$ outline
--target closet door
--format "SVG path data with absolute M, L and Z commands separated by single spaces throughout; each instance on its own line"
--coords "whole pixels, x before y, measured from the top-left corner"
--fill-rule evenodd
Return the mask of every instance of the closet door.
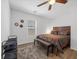
M 29 42 L 33 42 L 36 36 L 37 30 L 37 25 L 36 27 L 37 23 L 35 20 L 28 20 L 28 38 Z

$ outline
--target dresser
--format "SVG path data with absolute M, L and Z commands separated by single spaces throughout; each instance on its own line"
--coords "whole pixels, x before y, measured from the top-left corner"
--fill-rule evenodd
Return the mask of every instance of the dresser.
M 2 42 L 2 59 L 17 59 L 17 37 L 14 35 L 10 35 L 8 38 L 8 40 Z

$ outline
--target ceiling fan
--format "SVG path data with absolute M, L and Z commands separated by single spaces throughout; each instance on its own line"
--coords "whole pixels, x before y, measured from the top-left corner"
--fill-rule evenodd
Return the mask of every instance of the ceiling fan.
M 48 11 L 49 10 L 51 10 L 53 4 L 57 3 L 55 2 L 64 4 L 68 1 L 66 0 L 50 0 L 46 1 L 36 6 L 39 7 L 43 5 L 48 3 L 49 5 Z

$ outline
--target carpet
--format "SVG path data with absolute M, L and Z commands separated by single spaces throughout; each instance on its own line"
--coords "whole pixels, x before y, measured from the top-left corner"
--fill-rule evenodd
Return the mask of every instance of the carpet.
M 73 50 L 69 48 L 67 48 L 63 50 L 64 52 L 64 54 L 58 53 L 57 57 L 54 53 L 54 52 L 49 54 L 49 56 L 46 55 L 46 49 L 45 49 L 39 45 L 35 45 L 35 47 L 33 43 L 29 43 L 31 44 L 26 44 L 19 46 L 18 46 L 17 59 L 77 59 L 77 51 Z
M 18 59 L 47 59 L 47 57 L 45 49 L 44 49 L 40 46 L 35 46 L 32 44 L 30 44 L 26 46 L 21 48 L 18 48 Z

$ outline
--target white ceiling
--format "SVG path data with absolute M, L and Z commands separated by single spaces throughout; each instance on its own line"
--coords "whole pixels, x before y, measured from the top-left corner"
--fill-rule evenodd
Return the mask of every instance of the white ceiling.
M 19 10 L 24 12 L 28 12 L 32 14 L 43 16 L 49 18 L 53 18 L 59 16 L 61 14 L 68 12 L 68 11 L 71 7 L 72 6 L 73 6 L 76 1 L 77 0 L 67 0 L 69 1 L 65 4 L 56 3 L 52 6 L 52 10 L 50 11 L 48 11 L 48 8 L 49 4 L 46 4 L 40 7 L 37 7 L 37 5 L 45 1 L 48 1 L 46 0 L 10 0 L 10 5 L 12 9 L 14 9 Z

